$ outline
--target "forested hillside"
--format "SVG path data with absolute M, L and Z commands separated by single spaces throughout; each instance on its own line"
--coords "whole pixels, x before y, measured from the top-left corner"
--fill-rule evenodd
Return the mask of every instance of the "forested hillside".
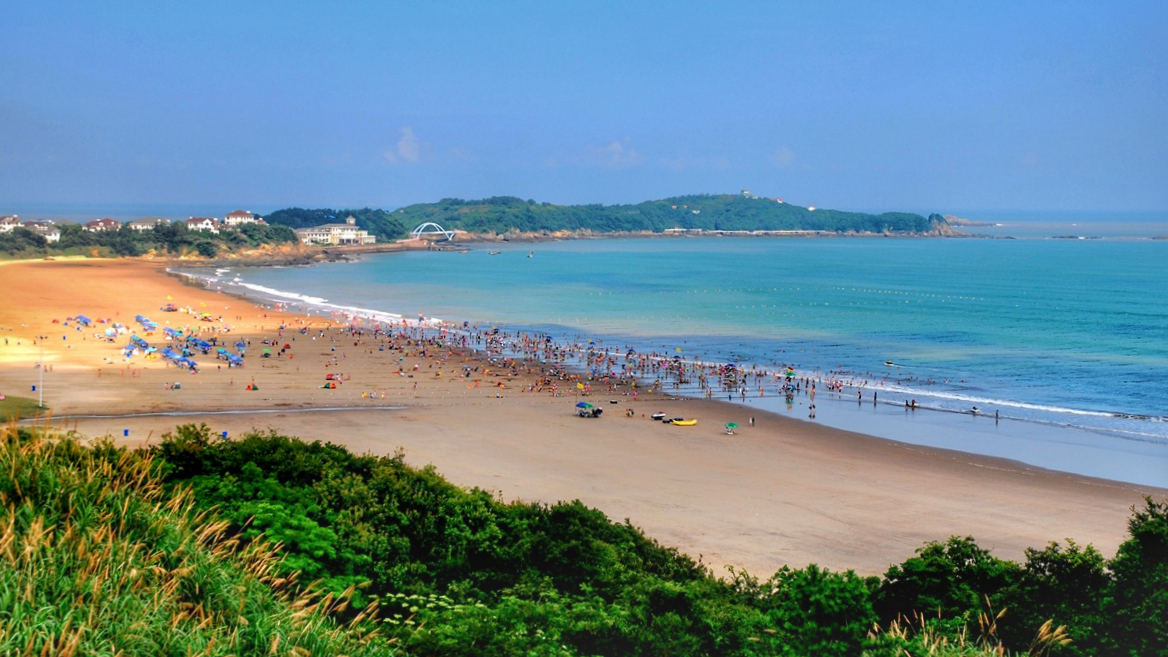
M 123 257 L 140 256 L 152 251 L 160 255 L 178 256 L 193 254 L 208 258 L 228 253 L 268 246 L 299 245 L 299 238 L 286 226 L 246 224 L 232 230 L 223 230 L 216 233 L 188 229 L 183 222 L 162 223 L 146 231 L 134 230 L 124 223 L 115 230 L 91 232 L 79 224 L 59 224 L 60 240 L 51 244 L 43 237 L 23 227 L 7 233 L 0 233 L 0 256 L 19 257 L 39 257 L 56 255 L 116 256 Z
M 385 210 L 368 208 L 356 209 L 318 209 L 286 208 L 266 215 L 264 219 L 269 224 L 286 226 L 293 229 L 305 228 L 327 224 L 344 223 L 347 218 L 351 216 L 356 220 L 356 225 L 376 237 L 378 242 L 385 242 L 403 238 L 415 225 L 411 224 L 407 227 L 399 216 Z
M 844 233 L 880 233 L 923 234 L 947 224 L 941 215 L 924 216 L 908 213 L 872 214 L 807 208 L 755 196 L 725 194 L 684 196 L 630 205 L 556 205 L 511 197 L 496 197 L 475 201 L 445 199 L 437 203 L 411 205 L 397 211 L 394 215 L 409 227 L 427 221 L 434 221 L 449 229 L 462 229 L 470 232 L 502 234 L 512 230 L 528 233 L 589 230 L 595 232 L 660 232 L 673 228 L 734 231 L 820 231 Z
M 383 241 L 404 237 L 408 231 L 425 222 L 435 222 L 447 229 L 455 229 L 477 234 L 498 235 L 509 233 L 543 234 L 586 231 L 594 233 L 634 232 L 660 233 L 673 228 L 730 231 L 816 231 L 847 234 L 865 233 L 913 235 L 943 232 L 949 227 L 944 218 L 936 214 L 927 217 L 910 213 L 872 214 L 807 208 L 756 196 L 723 194 L 684 196 L 630 205 L 557 205 L 504 196 L 478 200 L 444 199 L 436 203 L 415 204 L 390 212 L 380 210 L 284 209 L 264 216 L 268 222 L 298 228 L 342 221 L 348 216 L 355 216 L 358 225 Z

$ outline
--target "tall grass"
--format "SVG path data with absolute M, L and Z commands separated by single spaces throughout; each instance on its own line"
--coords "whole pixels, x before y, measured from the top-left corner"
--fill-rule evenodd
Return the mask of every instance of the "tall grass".
M 338 625 L 332 614 L 347 607 L 353 589 L 340 596 L 321 596 L 277 574 L 278 547 L 260 540 L 243 544 L 225 534 L 227 523 L 194 510 L 189 494 L 165 495 L 150 458 L 104 443 L 86 448 L 71 439 L 47 437 L 42 429 L 0 427 L 0 655 L 268 655 L 397 655 L 391 640 L 380 636 L 370 618 L 376 609 L 366 609 L 346 626 Z
M 1012 655 L 1031 657 L 1048 657 L 1071 642 L 1065 626 L 1055 627 L 1049 619 L 1037 631 L 1025 653 L 1008 651 L 998 635 L 998 621 L 1007 613 L 1005 608 L 995 614 L 987 597 L 985 610 L 978 614 L 976 629 L 959 619 L 946 619 L 939 616 L 931 618 L 918 613 L 892 621 L 886 629 L 875 625 L 868 634 L 869 646 L 863 657 L 914 657 L 918 655 L 932 657 L 1006 657 Z

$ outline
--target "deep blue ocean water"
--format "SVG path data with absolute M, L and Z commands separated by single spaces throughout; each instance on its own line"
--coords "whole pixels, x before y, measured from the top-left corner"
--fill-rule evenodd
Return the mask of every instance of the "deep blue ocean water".
M 1168 488 L 1168 241 L 1145 239 L 883 239 L 660 238 L 574 241 L 475 247 L 468 252 L 408 252 L 370 256 L 359 261 L 301 267 L 220 270 L 213 285 L 306 310 L 363 309 L 548 333 L 567 342 L 591 339 L 600 344 L 774 370 L 792 364 L 801 374 L 840 379 L 862 387 L 864 403 L 856 403 L 856 387 L 835 397 L 821 392 L 815 421 L 910 442 L 1015 459 L 1031 465 Z M 805 418 L 807 398 L 755 397 L 753 389 L 748 405 Z M 910 414 L 902 404 L 914 398 L 921 410 Z

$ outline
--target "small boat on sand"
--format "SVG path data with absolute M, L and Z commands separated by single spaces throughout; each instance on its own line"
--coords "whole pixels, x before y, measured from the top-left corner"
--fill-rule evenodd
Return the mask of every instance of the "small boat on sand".
M 670 423 L 676 426 L 693 426 L 697 424 L 697 419 L 675 419 Z

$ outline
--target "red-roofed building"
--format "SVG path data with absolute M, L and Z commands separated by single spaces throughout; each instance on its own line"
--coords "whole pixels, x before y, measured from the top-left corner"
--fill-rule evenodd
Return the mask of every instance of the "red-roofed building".
M 119 222 L 109 218 L 105 218 L 84 223 L 83 228 L 91 232 L 97 232 L 116 231 L 123 225 Z
M 60 239 L 60 230 L 50 221 L 28 221 L 23 223 L 23 226 L 34 233 L 45 238 L 48 243 L 58 242 Z

